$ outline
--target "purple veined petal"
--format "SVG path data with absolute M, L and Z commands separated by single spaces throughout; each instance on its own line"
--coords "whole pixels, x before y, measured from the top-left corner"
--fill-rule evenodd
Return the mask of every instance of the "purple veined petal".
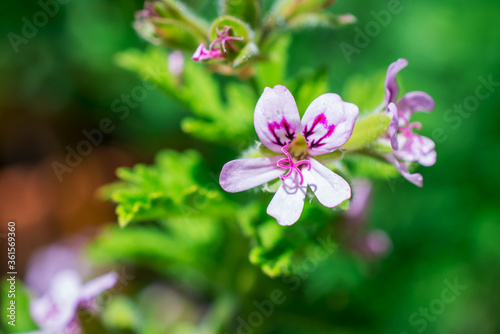
M 398 149 L 394 153 L 395 157 L 399 160 L 407 162 L 413 162 L 417 160 L 418 154 L 419 152 L 415 150 L 416 145 L 413 144 L 416 134 L 413 134 L 409 137 L 403 134 L 399 134 L 397 137 Z
M 65 270 L 56 274 L 49 290 L 45 295 L 32 301 L 30 305 L 30 312 L 34 321 L 43 329 L 59 331 L 65 329 L 75 317 L 78 305 L 81 286 L 81 280 L 77 272 L 70 270 Z
M 348 140 L 351 137 L 355 122 L 359 114 L 359 110 L 357 106 L 351 103 L 344 102 L 339 95 L 331 93 L 320 95 L 311 103 L 307 109 L 302 119 L 303 135 L 308 145 L 308 150 L 310 155 L 318 155 L 332 152 L 344 145 Z
M 410 136 L 401 135 L 403 134 L 398 135 L 398 142 L 400 145 L 400 149 L 394 153 L 397 158 L 404 161 L 411 162 L 416 161 L 420 164 L 427 167 L 431 166 L 435 164 L 437 155 L 436 155 L 434 142 L 430 139 L 426 137 L 413 133 L 411 133 Z
M 394 62 L 388 67 L 384 86 L 385 88 L 385 105 L 388 106 L 392 102 L 396 102 L 399 92 L 399 87 L 396 81 L 396 76 L 398 73 L 400 71 L 408 65 L 408 60 L 401 58 Z
M 418 135 L 420 143 L 421 143 L 420 150 L 420 155 L 417 160 L 418 163 L 423 166 L 429 167 L 435 164 L 437 156 L 435 149 L 435 144 L 430 138 L 423 136 Z
M 39 250 L 33 255 L 29 262 L 26 277 L 26 283 L 28 287 L 39 295 L 43 295 L 49 290 L 55 275 L 64 270 L 71 269 L 77 271 L 88 266 L 79 255 L 81 245 L 86 241 L 75 238 L 71 238 L 69 244 L 70 245 L 54 244 Z
M 332 208 L 337 206 L 351 197 L 351 189 L 347 181 L 346 181 L 340 176 L 336 174 L 313 158 L 309 158 L 311 165 L 311 171 L 303 168 L 302 172 L 307 183 L 321 204 L 327 207 Z
M 397 109 L 400 115 L 405 119 L 406 123 L 409 123 L 410 118 L 413 113 L 418 111 L 429 112 L 435 109 L 435 103 L 432 97 L 427 94 L 428 93 L 418 91 L 414 91 L 406 94 L 397 102 Z
M 371 193 L 372 185 L 367 181 L 361 180 L 357 180 L 353 182 L 352 192 L 353 192 L 352 200 L 349 209 L 344 214 L 353 222 L 361 220 L 367 211 L 367 208 Z
M 275 152 L 281 153 L 281 148 L 289 143 L 296 138 L 297 134 L 301 132 L 302 128 L 296 103 L 292 95 L 286 87 L 278 85 L 273 88 L 266 87 L 263 93 L 259 99 L 255 108 L 254 117 L 254 124 L 256 132 L 260 140 L 266 147 Z
M 220 175 L 220 186 L 226 191 L 231 193 L 244 191 L 258 186 L 275 179 L 284 174 L 285 170 L 277 166 L 278 161 L 284 157 L 282 156 L 275 156 L 273 157 L 268 157 L 244 159 L 239 159 L 231 161 L 225 164 Z
M 111 289 L 118 281 L 118 276 L 115 272 L 111 272 L 96 278 L 84 284 L 80 291 L 79 300 L 80 303 L 84 303 L 89 301 L 93 299 L 106 290 Z
M 280 225 L 285 226 L 293 225 L 300 217 L 303 210 L 305 197 L 307 190 L 307 184 L 299 185 L 300 178 L 297 172 L 294 171 L 291 176 L 285 179 L 273 197 L 267 209 L 267 213 L 271 216 L 275 218 Z
M 419 187 L 423 187 L 423 179 L 422 175 L 418 173 L 410 174 L 408 170 L 408 166 L 406 164 L 399 161 L 398 160 L 394 154 L 387 154 L 385 157 L 388 162 L 394 165 L 401 174 L 405 179 Z
M 397 134 L 399 129 L 399 117 L 398 110 L 395 104 L 391 102 L 388 106 L 388 110 L 391 117 L 391 121 L 389 125 L 389 134 L 391 145 L 394 150 L 398 150 L 399 149 L 398 140 Z

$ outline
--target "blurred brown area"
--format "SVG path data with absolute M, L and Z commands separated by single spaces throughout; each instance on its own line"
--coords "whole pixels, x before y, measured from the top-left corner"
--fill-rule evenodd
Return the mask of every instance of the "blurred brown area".
M 50 133 L 42 127 L 30 126 L 30 130 L 16 132 L 12 138 L 5 138 L 2 153 L 5 162 L 0 171 L 0 230 L 2 249 L 6 249 L 7 223 L 13 220 L 16 224 L 16 268 L 19 275 L 23 275 L 29 257 L 35 249 L 76 233 L 94 234 L 102 224 L 116 220 L 113 204 L 104 202 L 96 196 L 96 190 L 103 185 L 116 180 L 115 169 L 121 166 L 131 166 L 135 160 L 125 149 L 112 144 L 103 145 L 96 148 L 69 172 L 63 173 L 60 180 L 53 167 L 54 162 L 65 163 L 65 152 L 54 150 L 58 143 Z M 2 251 L 1 272 L 7 272 L 6 251 Z M 20 157 L 20 151 L 24 156 Z

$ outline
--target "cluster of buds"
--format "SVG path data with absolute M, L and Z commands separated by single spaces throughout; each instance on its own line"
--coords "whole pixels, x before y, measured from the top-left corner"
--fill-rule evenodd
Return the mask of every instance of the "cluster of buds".
M 334 15 L 323 10 L 333 4 L 335 0 L 278 0 L 267 15 L 262 15 L 261 7 L 258 0 L 224 0 L 219 2 L 220 16 L 209 24 L 189 11 L 180 1 L 168 0 L 146 0 L 143 9 L 137 12 L 134 26 L 140 36 L 151 43 L 157 45 L 162 45 L 176 50 L 180 50 L 191 56 L 193 61 L 216 63 L 224 66 L 211 66 L 217 70 L 226 69 L 224 73 L 240 73 L 241 69 L 237 71 L 227 71 L 228 67 L 234 69 L 248 65 L 253 61 L 267 59 L 266 54 L 273 43 L 285 30 L 315 27 L 327 27 L 334 28 L 354 22 L 354 17 L 350 15 Z
M 216 28 L 217 30 L 217 34 L 218 38 L 211 43 L 210 44 L 208 49 L 206 48 L 204 43 L 201 43 L 197 49 L 192 57 L 193 60 L 198 62 L 201 61 L 215 59 L 223 59 L 228 53 L 228 44 L 232 41 L 242 41 L 245 37 L 234 37 L 229 35 L 230 33 L 231 27 L 227 26 L 220 26 Z M 234 48 L 233 44 L 230 46 Z
M 144 5 L 143 9 L 136 12 L 135 18 L 134 27 L 138 34 L 144 39 L 153 44 L 166 46 L 175 49 L 186 51 L 191 50 L 206 39 L 206 33 L 208 29 L 208 24 L 190 12 L 177 1 L 165 0 L 147 0 Z

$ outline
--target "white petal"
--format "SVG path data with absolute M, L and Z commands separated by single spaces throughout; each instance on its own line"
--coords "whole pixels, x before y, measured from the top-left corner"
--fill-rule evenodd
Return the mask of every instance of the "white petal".
M 72 270 L 63 270 L 55 275 L 50 288 L 45 295 L 33 301 L 30 306 L 30 313 L 37 324 L 44 329 L 53 329 L 55 330 L 63 328 L 69 324 L 76 315 L 76 311 L 78 303 L 78 297 L 81 287 L 81 280 L 78 274 Z
M 277 166 L 277 162 L 284 156 L 277 156 L 273 157 L 268 157 L 244 159 L 239 159 L 231 161 L 225 164 L 220 175 L 220 185 L 225 191 L 233 193 L 242 191 L 253 188 L 275 179 L 284 174 L 285 170 Z
M 397 108 L 399 112 L 404 117 L 406 122 L 408 123 L 413 113 L 418 111 L 429 112 L 435 109 L 435 103 L 433 99 L 427 93 L 418 91 L 413 91 L 405 94 L 397 103 Z
M 306 195 L 307 187 L 305 183 L 303 185 L 299 185 L 299 176 L 295 171 L 290 177 L 286 178 L 275 194 L 267 209 L 268 214 L 276 219 L 280 225 L 287 226 L 294 224 L 299 219 L 303 209 L 305 196 Z
M 111 272 L 96 278 L 86 283 L 82 288 L 79 297 L 80 302 L 85 302 L 90 300 L 98 296 L 102 292 L 111 288 L 117 283 L 118 277 L 116 273 Z
M 396 154 L 387 154 L 385 157 L 387 161 L 394 165 L 401 174 L 405 179 L 419 187 L 423 187 L 423 179 L 422 175 L 418 173 L 410 174 L 406 163 L 398 161 L 398 160 L 395 155 Z
M 417 160 L 420 165 L 428 167 L 434 165 L 436 161 L 437 155 L 435 149 L 435 143 L 429 138 L 424 136 L 420 136 L 421 143 L 422 145 L 420 149 L 421 150 L 421 154 L 418 160 Z
M 303 135 L 309 147 L 309 154 L 314 155 L 326 154 L 334 151 L 344 145 L 351 136 L 355 122 L 359 113 L 358 107 L 351 103 L 343 102 L 339 95 L 328 93 L 320 96 L 313 101 L 307 109 L 302 119 Z
M 264 145 L 274 152 L 281 153 L 281 148 L 289 143 L 301 132 L 302 128 L 296 103 L 292 95 L 286 87 L 277 85 L 273 89 L 266 87 L 262 95 L 259 99 L 256 106 L 254 114 L 254 124 L 256 132 L 259 138 Z
M 434 165 L 436 161 L 435 145 L 433 141 L 427 137 L 414 134 L 409 138 L 401 134 L 397 136 L 400 149 L 394 152 L 396 157 L 400 160 L 408 162 L 416 161 L 420 164 L 428 167 Z
M 314 159 L 310 158 L 309 159 L 312 168 L 309 172 L 305 167 L 302 170 L 304 177 L 309 186 L 321 204 L 330 208 L 337 206 L 351 197 L 351 189 L 347 181 Z

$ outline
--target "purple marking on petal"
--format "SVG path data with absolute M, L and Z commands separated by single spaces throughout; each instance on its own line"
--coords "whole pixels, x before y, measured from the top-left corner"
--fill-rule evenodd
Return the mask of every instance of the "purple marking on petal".
M 295 137 L 298 132 L 303 130 L 300 122 L 300 118 L 294 98 L 287 88 L 283 86 L 277 85 L 273 89 L 266 87 L 263 93 L 259 99 L 255 108 L 254 117 L 254 124 L 256 132 L 263 145 L 275 152 L 281 154 L 283 146 L 290 143 Z
M 355 122 L 359 112 L 358 107 L 353 104 L 342 101 L 341 97 L 336 94 L 328 93 L 320 96 L 313 101 L 306 110 L 301 121 L 304 136 L 308 145 L 308 155 L 313 156 L 329 153 L 334 151 L 346 143 L 351 136 Z
M 335 125 L 333 124 L 329 125 L 326 117 L 324 113 L 320 113 L 314 120 L 313 124 L 312 124 L 310 129 L 308 129 L 307 125 L 305 126 L 304 131 L 304 135 L 305 139 L 308 143 L 310 148 L 319 147 L 320 147 L 326 144 L 322 142 L 325 138 L 326 138 L 330 137 L 333 133 L 335 129 Z M 318 124 L 322 124 L 327 131 L 326 134 L 316 141 L 313 140 L 310 144 L 308 138 L 309 137 L 315 133 L 315 129 Z
M 268 128 L 275 140 L 276 141 L 273 141 L 274 144 L 279 145 L 283 147 L 289 143 L 283 143 L 280 138 L 276 133 L 276 130 L 285 129 L 285 137 L 290 140 L 290 142 L 295 138 L 295 132 L 291 132 L 291 127 L 287 120 L 284 117 L 279 124 L 276 122 L 268 123 Z

